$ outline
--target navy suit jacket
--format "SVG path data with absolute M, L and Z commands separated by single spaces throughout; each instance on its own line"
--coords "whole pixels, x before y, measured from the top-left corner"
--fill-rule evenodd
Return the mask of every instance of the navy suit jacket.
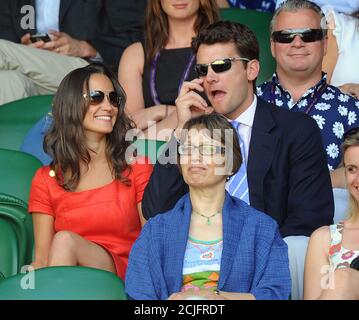
M 334 212 L 334 203 L 329 172 L 320 132 L 315 120 L 305 114 L 293 112 L 279 108 L 258 98 L 257 106 L 253 124 L 249 149 L 247 172 L 250 202 L 251 206 L 269 215 L 277 221 L 282 236 L 299 235 L 309 236 L 318 227 L 332 224 Z M 159 213 L 165 212 L 172 208 L 178 200 L 182 196 L 188 191 L 188 187 L 185 183 L 176 165 L 172 164 L 161 164 L 158 160 L 144 194 L 142 205 L 143 214 L 147 219 Z M 176 143 L 175 139 L 171 139 L 169 145 Z
M 100 53 L 106 64 L 116 70 L 123 51 L 126 47 L 132 43 L 143 39 L 143 28 L 144 12 L 147 0 L 61 0 L 59 16 L 59 26 L 60 30 L 79 40 L 84 40 L 88 42 Z M 32 34 L 37 33 L 37 29 L 22 29 L 21 22 L 26 13 L 21 13 L 21 7 L 28 5 L 35 7 L 35 0 L 1 0 L 0 5 L 0 39 L 3 39 L 19 43 L 22 36 L 28 32 Z

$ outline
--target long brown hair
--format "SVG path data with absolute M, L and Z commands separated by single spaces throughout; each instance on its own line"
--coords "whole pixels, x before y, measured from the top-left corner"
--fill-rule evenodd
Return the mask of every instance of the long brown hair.
M 151 63 L 157 53 L 167 44 L 169 37 L 169 31 L 168 18 L 161 5 L 160 0 L 148 0 L 145 17 L 145 45 L 146 63 Z M 199 0 L 200 2 L 197 19 L 194 26 L 194 30 L 196 34 L 203 28 L 210 24 L 219 20 L 219 14 L 218 7 L 215 0 Z
M 343 161 L 344 169 L 346 164 L 345 165 L 344 157 L 345 153 L 350 147 L 355 146 L 359 146 L 359 128 L 352 130 L 347 133 L 346 132 L 345 138 L 341 146 L 342 147 L 343 157 Z M 354 220 L 358 218 L 359 216 L 359 204 L 357 200 L 353 197 L 351 193 L 350 192 L 349 199 L 349 204 L 347 214 L 347 219 L 349 219 L 353 218 Z
M 125 158 L 125 153 L 127 148 L 131 142 L 125 140 L 126 132 L 134 127 L 124 111 L 126 96 L 124 91 L 118 82 L 117 78 L 111 71 L 101 64 L 92 64 L 85 67 L 77 69 L 71 72 L 64 78 L 60 84 L 54 99 L 52 112 L 53 116 L 53 124 L 51 130 L 46 134 L 44 142 L 44 150 L 53 157 L 53 161 L 50 166 L 55 171 L 57 181 L 64 189 L 72 191 L 76 189 L 80 179 L 80 163 L 89 164 L 91 159 L 88 147 L 87 147 L 83 125 L 83 121 L 89 106 L 88 102 L 84 97 L 84 88 L 89 94 L 89 81 L 92 74 L 102 74 L 108 77 L 112 83 L 115 90 L 120 98 L 118 105 L 118 113 L 116 122 L 111 133 L 106 135 L 106 156 L 115 178 L 129 185 L 129 180 L 122 175 L 126 168 L 130 169 Z

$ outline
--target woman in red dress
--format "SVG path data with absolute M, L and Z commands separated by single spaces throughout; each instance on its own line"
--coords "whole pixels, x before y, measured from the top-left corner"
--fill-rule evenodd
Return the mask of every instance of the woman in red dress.
M 126 151 L 131 142 L 125 140 L 126 132 L 132 129 L 132 124 L 124 112 L 125 94 L 117 80 L 103 65 L 90 65 L 73 71 L 66 76 L 60 85 L 54 100 L 53 111 L 54 124 L 46 136 L 44 144 L 46 150 L 53 158 L 51 165 L 40 168 L 37 172 L 32 183 L 29 202 L 29 210 L 33 218 L 35 242 L 35 259 L 32 264 L 34 268 L 67 265 L 72 266 L 77 265 L 97 268 L 113 272 L 124 279 L 130 250 L 141 230 L 144 220 L 141 210 L 141 204 L 143 192 L 152 172 L 152 165 L 145 159 L 126 159 Z

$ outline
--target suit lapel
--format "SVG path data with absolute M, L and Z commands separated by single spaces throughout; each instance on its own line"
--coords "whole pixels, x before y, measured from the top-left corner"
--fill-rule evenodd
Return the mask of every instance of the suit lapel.
M 243 224 L 243 220 L 238 216 L 242 214 L 238 211 L 238 207 L 235 208 L 233 205 L 233 201 L 230 197 L 226 191 L 226 196 L 225 201 L 222 212 L 223 234 L 223 247 L 221 260 L 221 264 L 220 275 L 218 285 L 219 291 L 223 288 L 232 269 L 232 265 L 233 265 L 240 239 L 242 231 Z
M 272 134 L 270 132 L 276 125 L 272 115 L 270 106 L 258 99 L 253 125 L 249 150 L 247 171 L 248 181 L 248 185 L 250 192 L 250 204 L 258 210 L 264 211 L 264 178 L 271 166 L 278 142 L 278 139 Z
M 71 4 L 72 0 L 60 0 L 60 5 L 59 20 L 59 24 L 61 27 L 61 24 L 65 15 Z

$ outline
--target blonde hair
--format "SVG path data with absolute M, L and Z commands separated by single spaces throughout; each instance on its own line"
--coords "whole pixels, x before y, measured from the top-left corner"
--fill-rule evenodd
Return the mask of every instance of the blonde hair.
M 343 159 L 343 163 L 344 169 L 346 165 L 344 160 L 345 152 L 351 147 L 355 146 L 359 146 L 359 128 L 356 128 L 356 129 L 352 131 L 352 130 L 348 132 L 345 136 L 344 142 L 342 144 Z M 349 201 L 349 205 L 347 213 L 347 220 L 351 219 L 356 220 L 359 216 L 359 204 L 357 200 L 353 197 L 351 193 L 350 192 Z M 345 170 L 345 174 L 346 176 L 346 172 Z

